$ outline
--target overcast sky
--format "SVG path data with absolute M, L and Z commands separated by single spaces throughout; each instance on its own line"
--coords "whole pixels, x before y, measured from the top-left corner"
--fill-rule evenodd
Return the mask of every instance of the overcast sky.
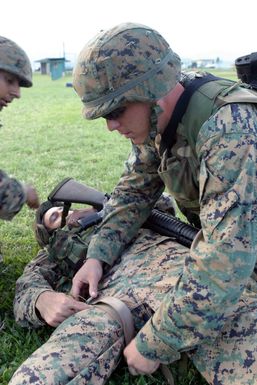
M 233 60 L 240 56 L 257 51 L 257 33 L 256 29 L 257 0 L 244 0 L 240 1 L 224 0 L 101 0 L 1 0 L 0 13 L 0 35 L 5 36 L 15 41 L 26 51 L 32 62 L 38 59 L 63 56 L 64 51 L 68 58 L 75 60 L 78 54 L 86 42 L 100 30 L 111 27 L 122 22 L 138 22 L 157 29 L 166 39 L 174 50 L 183 58 L 197 59 L 208 58 L 227 60 Z

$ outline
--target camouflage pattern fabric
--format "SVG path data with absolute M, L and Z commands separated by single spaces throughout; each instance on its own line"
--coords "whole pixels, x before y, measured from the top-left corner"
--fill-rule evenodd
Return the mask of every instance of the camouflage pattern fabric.
M 179 81 L 180 73 L 180 59 L 178 55 L 172 51 L 167 42 L 158 32 L 149 27 L 140 24 L 130 23 L 123 23 L 107 31 L 102 31 L 94 38 L 89 41 L 80 53 L 77 62 L 73 75 L 73 86 L 84 104 L 84 114 L 87 119 L 94 119 L 106 114 L 127 102 L 132 101 L 145 101 L 152 102 L 167 94 L 172 87 Z M 118 72 L 122 70 L 122 76 L 117 76 Z
M 23 49 L 14 42 L 6 37 L 0 36 L 0 69 L 11 73 L 17 76 L 19 80 L 20 87 L 32 87 L 32 69 L 29 58 Z
M 8 176 L 4 171 L 0 170 L 0 219 L 11 220 L 21 209 L 26 200 L 26 197 L 21 183 L 15 179 Z
M 51 237 L 48 247 L 39 251 L 37 258 L 31 262 L 26 266 L 23 275 L 16 281 L 16 290 L 14 304 L 14 312 L 16 321 L 24 327 L 37 327 L 43 324 L 36 314 L 34 307 L 37 299 L 41 292 L 54 288 L 55 291 L 64 292 L 69 292 L 71 285 L 71 281 L 78 268 L 79 263 L 83 262 L 87 255 L 87 249 L 93 235 L 100 231 L 96 225 L 85 230 L 80 227 L 72 227 L 66 226 L 63 228 L 57 229 Z M 175 214 L 175 204 L 173 198 L 164 192 L 157 201 L 155 207 L 157 209 L 173 215 Z M 137 242 L 133 244 L 131 253 L 137 250 L 137 243 L 141 244 L 145 239 L 143 236 L 138 238 Z M 109 279 L 104 285 L 105 288 L 109 285 Z M 116 264 L 110 274 L 117 268 Z M 108 275 L 108 267 L 105 274 Z
M 92 307 L 90 310 L 80 312 L 69 318 L 58 327 L 47 342 L 32 355 L 18 370 L 14 375 L 9 384 L 23 385 L 28 384 L 46 385 L 55 384 L 61 385 L 67 384 L 71 385 L 86 384 L 104 384 L 119 362 L 124 344 L 123 334 L 120 326 L 118 322 L 110 318 L 107 313 L 97 308 Z
M 0 69 L 14 74 L 19 80 L 20 87 L 32 87 L 32 68 L 28 57 L 24 50 L 11 40 L 4 37 L 0 36 Z M 19 212 L 26 200 L 24 190 L 20 182 L 13 178 L 11 178 L 2 170 L 0 170 L 0 219 L 10 220 Z
M 170 157 L 159 157 L 158 149 L 153 141 L 140 146 L 132 146 L 132 153 L 126 165 L 126 169 L 106 208 L 107 215 L 99 234 L 93 238 L 88 250 L 89 256 L 112 264 L 145 220 L 154 201 L 166 185 L 172 195 L 175 188 L 176 197 L 183 196 L 183 200 L 190 202 L 192 191 L 187 181 L 195 180 L 194 188 L 198 193 L 200 217 L 203 231 L 191 248 L 190 256 L 186 260 L 181 278 L 174 290 L 164 300 L 162 304 L 151 320 L 136 337 L 138 350 L 146 357 L 168 363 L 177 360 L 180 351 L 187 351 L 205 344 L 212 344 L 236 307 L 246 283 L 253 271 L 256 261 L 256 148 L 257 116 L 256 107 L 250 104 L 234 103 L 223 107 L 205 121 L 199 131 L 194 147 L 188 143 L 186 126 L 179 126 L 180 141 L 171 150 Z
M 57 385 L 61 384 L 78 385 L 84 384 L 97 385 L 105 384 L 120 360 L 124 346 L 124 337 L 119 323 L 111 318 L 107 313 L 92 305 L 91 309 L 80 312 L 64 321 L 54 332 L 48 341 L 28 358 L 15 373 L 9 385 Z M 119 261 L 106 273 L 100 289 L 100 297 L 114 296 L 124 301 L 131 310 L 137 330 L 141 329 L 145 323 L 159 307 L 165 298 L 169 297 L 180 281 L 184 266 L 184 261 L 189 258 L 189 250 L 183 246 L 149 230 L 144 229 L 139 232 L 138 238 L 125 251 Z M 256 281 L 250 279 L 241 300 L 228 319 L 215 341 L 211 344 L 204 344 L 196 350 L 189 351 L 189 356 L 210 384 L 256 384 L 257 340 L 256 328 L 257 320 Z M 64 282 L 58 264 L 49 261 L 47 250 L 41 250 L 37 258 L 28 265 L 17 283 L 15 303 L 15 319 L 23 326 L 39 326 L 43 324 L 35 310 L 35 301 L 42 291 L 57 287 L 69 290 L 71 282 Z
M 173 347 L 177 351 L 182 351 L 198 346 L 203 343 L 211 343 L 226 322 L 228 315 L 233 312 L 239 300 L 245 285 L 252 273 L 256 262 L 256 190 L 255 176 L 256 164 L 256 151 L 255 147 L 257 123 L 257 111 L 253 105 L 232 104 L 222 108 L 201 127 L 196 145 L 196 151 L 201 162 L 199 179 L 200 215 L 202 227 L 202 232 L 191 247 L 190 258 L 186 261 L 182 277 L 170 298 L 165 299 L 150 323 L 145 326 L 142 331 L 142 337 L 138 336 L 138 347 L 147 357 L 159 357 L 164 362 L 171 362 L 174 356 L 169 348 Z M 179 160 L 175 157 L 168 165 L 168 169 L 161 173 L 166 175 L 171 187 L 172 178 L 179 177 L 174 170 L 179 170 L 177 166 Z M 156 344 L 160 340 L 160 349 L 156 349 Z M 180 155 L 184 148 L 179 148 Z

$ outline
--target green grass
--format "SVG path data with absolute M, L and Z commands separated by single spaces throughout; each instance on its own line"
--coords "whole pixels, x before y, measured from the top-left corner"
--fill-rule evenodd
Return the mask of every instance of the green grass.
M 130 142 L 115 133 L 109 133 L 103 120 L 89 122 L 82 118 L 81 110 L 82 104 L 72 88 L 66 87 L 66 83 L 71 81 L 70 76 L 56 81 L 51 81 L 49 77 L 36 74 L 34 78 L 34 86 L 30 89 L 22 89 L 22 98 L 13 102 L 9 107 L 0 113 L 0 142 L 1 168 L 22 181 L 29 182 L 36 186 L 42 201 L 46 199 L 49 192 L 64 178 L 70 176 L 102 191 L 111 192 L 117 181 L 123 169 L 123 164 L 130 150 Z M 34 218 L 34 213 L 25 206 L 19 214 L 10 222 L 0 221 L 0 249 L 5 261 L 0 266 L 0 318 L 3 322 L 2 329 L 0 333 L 0 385 L 7 385 L 13 373 L 22 361 L 47 339 L 51 329 L 26 330 L 16 325 L 13 318 L 12 305 L 16 280 L 21 274 L 26 263 L 36 255 L 38 248 L 33 235 L 32 225 Z M 109 382 L 110 385 L 124 384 L 145 385 L 166 383 L 159 372 L 153 376 L 132 378 L 126 370 L 120 367 Z M 180 377 L 180 385 L 196 385 L 205 384 L 200 375 L 190 366 L 187 375 Z M 233 71 L 220 74 L 225 77 L 235 78 L 235 73 Z M 176 365 L 172 368 L 176 371 Z

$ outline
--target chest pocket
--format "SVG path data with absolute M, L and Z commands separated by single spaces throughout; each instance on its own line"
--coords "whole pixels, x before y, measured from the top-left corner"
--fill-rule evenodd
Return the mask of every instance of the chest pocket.
M 176 200 L 180 206 L 185 207 L 192 210 L 192 211 L 199 212 L 199 190 L 198 186 L 199 176 L 199 164 L 192 151 L 192 150 L 184 136 L 178 134 L 176 143 L 172 148 L 169 155 L 166 150 L 163 154 L 158 172 L 169 191 Z

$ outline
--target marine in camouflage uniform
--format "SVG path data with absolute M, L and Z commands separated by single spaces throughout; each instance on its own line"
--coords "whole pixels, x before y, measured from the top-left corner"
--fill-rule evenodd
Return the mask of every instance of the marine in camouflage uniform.
M 89 384 L 100 385 L 106 382 L 119 363 L 124 347 L 124 333 L 118 320 L 114 318 L 98 305 L 90 305 L 89 309 L 79 312 L 65 320 L 54 332 L 48 341 L 28 358 L 15 373 L 10 383 L 19 385 L 38 384 L 46 385 L 61 384 Z M 126 249 L 111 269 L 106 269 L 99 293 L 99 299 L 109 296 L 122 300 L 131 310 L 136 330 L 140 330 L 161 304 L 166 295 L 176 286 L 182 273 L 185 259 L 189 257 L 189 250 L 166 237 L 147 229 L 141 229 L 137 237 Z M 26 266 L 23 274 L 17 282 L 14 310 L 16 321 L 24 327 L 39 327 L 45 325 L 35 306 L 37 299 L 41 293 L 47 290 L 56 290 L 68 293 L 71 286 L 71 278 L 76 270 L 75 266 L 80 260 L 85 258 L 88 246 L 92 237 L 97 232 L 96 228 L 83 231 L 79 228 L 71 229 L 66 227 L 56 231 L 50 240 L 50 246 L 40 251 L 35 259 Z M 256 334 L 248 320 L 250 303 L 243 303 L 249 300 L 249 294 L 252 290 L 249 284 L 247 293 L 245 289 L 239 313 L 235 310 L 229 317 L 229 321 L 220 334 L 215 343 L 215 347 L 207 345 L 201 347 L 200 351 L 192 351 L 189 356 L 207 379 L 217 374 L 216 367 L 229 368 L 234 365 L 235 357 L 245 351 L 249 351 L 249 346 L 256 345 Z M 247 366 L 241 372 L 242 378 L 249 378 Z M 227 335 L 232 326 L 233 324 L 233 335 Z M 232 344 L 234 348 L 232 357 L 229 349 Z M 243 326 L 244 336 L 239 335 Z
M 0 36 L 0 111 L 16 98 L 20 98 L 20 87 L 32 87 L 32 71 L 29 59 L 25 52 L 15 43 L 9 39 Z M 19 181 L 7 175 L 7 173 L 0 169 L 0 219 L 10 220 L 19 212 L 25 202 L 31 207 L 38 207 L 38 199 L 35 190 L 31 186 L 20 183 Z
M 70 317 L 58 327 L 48 342 L 35 352 L 17 371 L 10 383 L 15 384 L 27 384 L 31 383 L 44 384 L 89 383 L 100 384 L 105 383 L 120 360 L 124 346 L 124 335 L 120 323 L 98 305 L 90 305 L 89 309 Z M 135 239 L 123 254 L 122 258 L 116 262 L 112 269 L 106 268 L 105 277 L 102 283 L 98 301 L 109 296 L 120 299 L 131 309 L 136 327 L 138 331 L 160 304 L 162 298 L 169 288 L 170 282 L 174 285 L 181 271 L 184 259 L 189 251 L 183 245 L 174 257 L 167 256 L 173 254 L 174 244 L 169 238 L 143 228 Z M 39 252 L 37 257 L 26 267 L 23 274 L 17 282 L 14 309 L 16 321 L 23 327 L 39 327 L 45 324 L 36 308 L 36 302 L 41 293 L 47 290 L 54 290 L 68 293 L 71 287 L 71 280 L 78 266 L 86 257 L 88 245 L 92 236 L 99 230 L 95 227 L 83 230 L 79 227 L 71 228 L 67 226 L 62 229 L 56 230 L 49 240 L 49 246 Z M 158 201 L 157 209 L 170 213 L 174 213 L 173 202 L 167 195 L 163 195 Z M 41 229 L 41 233 L 37 232 L 37 238 L 40 243 L 45 243 L 47 238 Z M 46 202 L 45 209 L 49 209 L 51 205 Z M 152 255 L 148 258 L 148 251 Z
M 257 384 L 256 305 L 256 278 L 253 274 L 256 261 L 256 220 L 257 216 L 256 165 L 257 120 L 256 93 L 229 80 L 217 79 L 203 85 L 191 96 L 184 114 L 178 125 L 174 143 L 168 147 L 163 139 L 165 132 L 158 127 L 162 112 L 169 112 L 173 91 L 182 86 L 186 90 L 193 79 L 207 74 L 180 74 L 178 57 L 159 33 L 148 27 L 127 23 L 100 33 L 87 44 L 81 52 L 74 73 L 74 86 L 84 105 L 84 114 L 87 119 L 105 117 L 109 128 L 121 126 L 121 113 L 131 108 L 131 103 L 141 102 L 151 107 L 151 128 L 148 138 L 141 144 L 132 144 L 131 155 L 126 164 L 125 170 L 106 208 L 106 216 L 100 232 L 92 239 L 88 251 L 88 257 L 112 265 L 137 232 L 165 187 L 174 197 L 182 210 L 193 223 L 200 222 L 202 230 L 194 241 L 183 267 L 183 271 L 176 285 L 172 286 L 155 313 L 135 337 L 133 351 L 135 358 L 124 352 L 131 365 L 138 369 L 136 360 L 150 366 L 155 362 L 170 363 L 179 359 L 181 352 L 191 352 L 197 349 L 197 366 L 211 384 Z M 73 290 L 77 290 L 87 267 L 85 263 L 74 279 Z M 161 107 L 159 101 L 165 100 L 170 105 Z

